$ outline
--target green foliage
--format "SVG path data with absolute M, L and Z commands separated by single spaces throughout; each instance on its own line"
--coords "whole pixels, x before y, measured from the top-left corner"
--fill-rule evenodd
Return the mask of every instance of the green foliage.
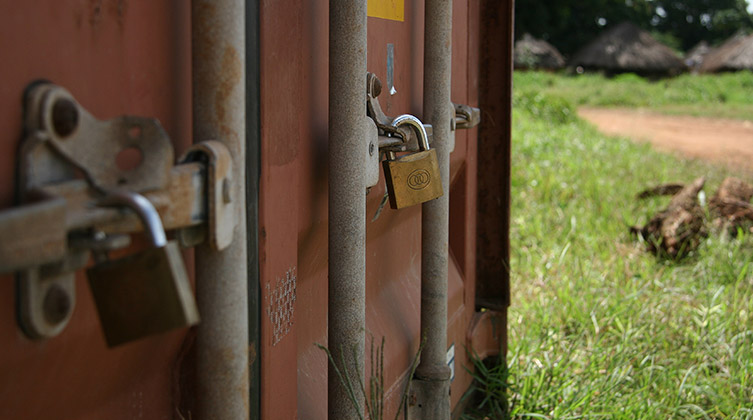
M 500 420 L 509 418 L 509 408 L 507 404 L 507 395 L 509 390 L 507 365 L 496 360 L 482 361 L 477 357 L 472 358 L 473 364 L 473 371 L 470 372 L 474 378 L 474 382 L 471 388 L 463 398 L 470 398 L 475 397 L 474 405 L 467 410 L 463 417 L 464 420 L 472 420 L 476 418 L 491 418 Z
M 672 49 L 676 53 L 681 57 L 684 56 L 686 50 L 688 50 L 694 46 L 687 47 L 686 49 L 683 45 L 683 40 L 671 33 L 660 32 L 654 28 L 650 33 L 656 40 Z
M 513 96 L 514 107 L 522 109 L 529 113 L 534 117 L 543 119 L 558 124 L 562 124 L 574 121 L 576 117 L 576 112 L 574 107 L 568 100 L 561 96 L 554 94 L 549 94 L 538 92 L 534 90 L 527 90 Z
M 654 5 L 654 10 L 657 14 L 652 17 L 653 26 L 660 32 L 669 33 L 681 40 L 683 49 L 688 50 L 701 41 L 719 42 L 729 37 L 739 30 L 750 30 L 753 26 L 753 20 L 747 12 L 745 0 L 685 0 L 681 2 L 674 0 L 655 0 Z M 663 17 L 657 11 L 663 11 Z
M 568 122 L 550 121 L 522 106 L 514 109 L 511 232 L 512 305 L 509 311 L 509 352 L 506 366 L 475 366 L 486 408 L 468 419 L 501 418 L 496 410 L 508 403 L 511 419 L 535 418 L 554 419 L 753 419 L 753 236 L 746 235 L 734 240 L 712 234 L 685 262 L 675 263 L 656 259 L 628 235 L 628 226 L 644 223 L 656 212 L 668 204 L 665 196 L 637 202 L 633 195 L 646 187 L 667 182 L 686 182 L 705 174 L 709 196 L 730 171 L 697 161 L 682 160 L 620 138 L 605 137 L 580 119 Z M 608 90 L 626 101 L 638 102 L 652 85 L 630 75 L 612 81 L 599 78 L 574 79 L 544 74 L 516 76 L 516 98 L 534 85 L 569 98 L 558 89 L 576 80 L 580 89 Z M 722 92 L 731 100 L 741 100 L 736 90 L 745 79 L 721 77 L 717 83 L 701 78 L 679 80 L 677 91 L 688 90 L 687 94 L 672 97 L 681 101 Z M 639 90 L 631 94 L 612 91 L 612 83 Z
M 624 21 L 630 21 L 643 28 L 657 34 L 664 41 L 669 41 L 671 47 L 686 51 L 702 40 L 713 43 L 722 41 L 739 30 L 753 30 L 753 18 L 747 13 L 745 0 L 626 0 L 517 0 L 515 4 L 516 23 L 515 28 L 517 38 L 526 33 L 547 40 L 558 48 L 563 54 L 571 55 L 592 40 L 606 28 Z
M 656 81 L 650 81 L 630 73 L 618 75 L 611 79 L 595 74 L 564 76 L 548 73 L 526 72 L 514 74 L 515 104 L 524 103 L 529 100 L 519 98 L 533 96 L 567 98 L 574 106 L 641 107 L 654 109 L 661 112 L 747 119 L 753 118 L 753 72 L 741 72 L 716 75 L 698 75 L 686 74 L 675 78 Z
M 631 21 L 637 24 L 644 22 L 648 25 L 652 11 L 651 2 L 647 0 L 560 0 L 556 1 L 548 0 L 517 0 L 515 4 L 515 27 L 516 39 L 525 33 L 529 33 L 536 37 L 544 39 L 556 46 L 563 54 L 570 55 L 596 37 L 606 26 L 620 23 L 624 21 Z
M 367 418 L 371 420 L 384 420 L 384 352 L 385 340 L 383 336 L 379 347 L 374 347 L 374 339 L 372 335 L 370 356 L 371 368 L 368 380 L 368 392 L 358 366 L 347 366 L 344 350 L 340 349 L 338 362 L 328 348 L 317 343 L 317 347 L 325 352 L 329 362 L 333 367 L 339 381 L 344 388 L 350 402 L 356 409 L 359 420 L 365 420 L 359 401 L 359 397 L 363 397 Z M 394 419 L 398 419 L 403 408 L 406 404 L 410 387 L 410 381 L 416 371 L 425 342 L 424 337 L 410 367 L 410 371 Z M 351 360 L 358 360 L 358 348 L 352 348 Z M 353 380 L 355 375 L 355 384 Z

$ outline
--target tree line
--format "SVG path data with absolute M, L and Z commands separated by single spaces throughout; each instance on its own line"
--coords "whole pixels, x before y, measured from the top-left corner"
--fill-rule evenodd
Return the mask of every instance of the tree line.
M 739 31 L 750 32 L 753 28 L 753 16 L 746 11 L 746 0 L 561 0 L 515 0 L 515 33 L 517 39 L 526 33 L 550 42 L 565 55 L 571 55 L 606 29 L 627 20 L 650 32 L 658 39 L 678 51 L 687 51 L 701 41 L 706 41 L 713 45 L 723 41 Z

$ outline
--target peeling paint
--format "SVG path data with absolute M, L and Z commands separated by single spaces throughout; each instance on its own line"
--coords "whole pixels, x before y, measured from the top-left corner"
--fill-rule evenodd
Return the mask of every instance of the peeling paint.
M 267 299 L 266 312 L 273 327 L 272 338 L 272 346 L 278 344 L 289 332 L 294 323 L 294 313 L 296 297 L 296 268 L 292 266 L 283 277 L 278 277 L 273 289 L 268 282 L 266 285 L 266 301 Z

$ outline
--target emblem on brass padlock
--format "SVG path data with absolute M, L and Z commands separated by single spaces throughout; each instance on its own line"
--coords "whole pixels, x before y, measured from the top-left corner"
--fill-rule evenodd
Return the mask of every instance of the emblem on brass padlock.
M 195 325 L 199 320 L 198 310 L 178 245 L 175 241 L 167 241 L 160 217 L 151 202 L 139 194 L 128 192 L 110 193 L 99 205 L 126 207 L 134 211 L 141 220 L 151 246 L 143 251 L 115 260 L 101 261 L 86 271 L 107 344 L 111 347 L 147 336 L 177 328 Z
M 388 194 L 391 208 L 398 209 L 411 206 L 432 200 L 442 196 L 443 192 L 436 150 L 430 148 L 426 131 L 420 120 L 414 116 L 405 114 L 397 117 L 390 123 L 394 127 L 399 127 L 403 125 L 407 125 L 416 130 L 419 136 L 419 152 L 412 153 L 396 158 L 391 154 L 387 160 L 383 161 L 383 166 Z

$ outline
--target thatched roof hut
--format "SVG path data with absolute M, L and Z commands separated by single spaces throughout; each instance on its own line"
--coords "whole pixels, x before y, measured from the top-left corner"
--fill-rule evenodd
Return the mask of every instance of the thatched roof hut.
M 706 41 L 701 41 L 694 47 L 685 54 L 685 63 L 689 68 L 694 69 L 698 69 L 701 65 L 708 54 L 713 51 L 713 50 Z
M 672 50 L 652 37 L 649 33 L 628 22 L 624 22 L 606 31 L 590 43 L 577 52 L 570 61 L 570 66 L 590 69 L 603 70 L 612 73 L 632 72 L 645 75 L 653 75 L 676 74 L 685 70 L 686 66 L 680 57 Z
M 737 34 L 707 55 L 704 60 L 699 69 L 700 72 L 706 73 L 728 71 L 737 71 L 746 69 L 753 70 L 753 35 L 746 36 L 741 34 Z
M 557 49 L 546 41 L 535 38 L 526 32 L 521 39 L 515 42 L 514 53 L 514 65 L 515 69 L 534 69 L 557 70 L 565 67 L 565 60 Z

